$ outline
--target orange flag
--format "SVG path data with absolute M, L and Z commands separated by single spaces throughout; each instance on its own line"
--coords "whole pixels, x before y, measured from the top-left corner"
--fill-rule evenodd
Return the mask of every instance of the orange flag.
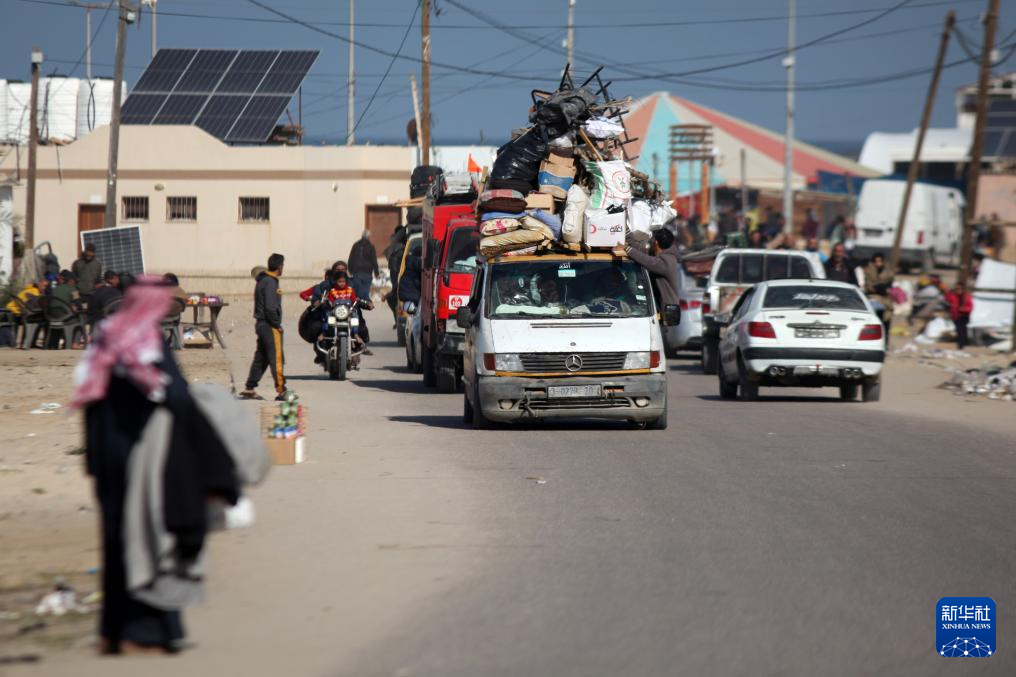
M 467 167 L 468 173 L 481 173 L 482 169 L 472 158 L 470 153 L 468 157 Z

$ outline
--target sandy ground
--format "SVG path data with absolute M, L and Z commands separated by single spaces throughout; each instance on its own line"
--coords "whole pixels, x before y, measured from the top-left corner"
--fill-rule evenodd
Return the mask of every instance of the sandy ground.
M 91 641 L 94 613 L 38 620 L 31 611 L 59 576 L 68 582 L 84 597 L 95 591 L 100 582 L 95 570 L 99 564 L 97 517 L 90 484 L 83 471 L 82 417 L 66 409 L 72 390 L 72 372 L 83 352 L 0 349 L 0 426 L 4 440 L 0 447 L 0 648 L 0 658 L 74 647 Z M 182 368 L 192 382 L 214 382 L 229 386 L 230 377 L 224 351 L 216 350 L 186 350 L 179 353 Z M 31 413 L 48 404 L 60 405 L 48 413 Z
M 6 440 L 0 448 L 0 672 L 4 660 L 86 653 L 93 642 L 94 613 L 47 620 L 41 628 L 31 609 L 59 575 L 66 578 L 83 596 L 95 590 L 98 584 L 97 522 L 89 483 L 82 470 L 80 418 L 64 412 L 71 390 L 71 374 L 80 352 L 0 350 L 0 427 Z M 881 410 L 967 425 L 986 431 L 1011 433 L 1016 404 L 955 395 L 937 387 L 950 376 L 950 370 L 985 364 L 1008 364 L 1009 357 L 976 349 L 970 359 L 930 359 L 895 353 L 887 363 Z M 181 365 L 191 382 L 211 381 L 227 385 L 242 381 L 251 351 L 250 303 L 236 300 L 223 316 L 223 327 L 230 350 L 184 350 L 180 355 Z M 343 489 L 356 496 L 355 478 L 373 477 L 384 468 L 384 458 L 342 454 L 329 462 L 351 483 Z M 219 570 L 251 566 L 236 545 L 248 539 L 244 534 L 223 534 L 213 547 Z M 317 482 L 313 473 L 281 472 L 271 479 L 294 492 L 291 502 L 301 506 L 300 487 Z M 375 594 L 387 602 L 385 614 L 398 616 L 400 603 L 409 604 L 408 598 L 397 598 L 380 586 Z M 327 573 L 308 569 L 308 575 L 322 578 L 290 583 L 301 586 L 328 586 Z M 294 327 L 300 307 L 296 299 L 286 298 L 286 326 Z M 407 497 L 396 492 L 391 497 L 392 519 L 410 506 Z M 377 513 L 344 518 L 360 525 L 360 535 L 367 537 L 362 519 L 386 520 L 390 516 Z M 451 496 L 432 516 L 434 525 L 448 524 L 449 516 L 441 511 L 452 506 Z M 32 414 L 43 402 L 62 405 L 54 414 Z M 283 519 L 286 505 L 270 506 L 283 512 L 265 519 L 266 529 Z M 384 392 L 378 390 L 369 410 L 384 409 Z M 370 320 L 383 326 L 389 316 L 375 311 Z M 264 600 L 251 605 L 265 612 L 274 606 Z M 417 402 L 421 411 L 429 410 L 430 402 L 425 396 Z M 415 460 L 418 475 L 430 472 L 426 465 Z M 367 437 L 359 445 L 366 450 L 377 445 Z M 360 563 L 365 567 L 377 566 L 369 555 Z M 311 389 L 311 384 L 294 380 L 293 387 Z M 896 337 L 894 347 L 904 346 L 908 339 Z M 271 586 L 272 571 L 264 572 L 265 584 Z M 271 557 L 267 543 L 257 554 Z M 412 543 L 414 533 L 399 534 Z M 287 335 L 288 351 L 297 348 Z M 261 390 L 270 393 L 267 377 Z M 391 547 L 402 547 L 393 539 Z

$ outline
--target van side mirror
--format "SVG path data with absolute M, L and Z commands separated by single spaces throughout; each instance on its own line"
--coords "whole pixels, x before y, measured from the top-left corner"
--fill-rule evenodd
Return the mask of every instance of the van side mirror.
M 679 325 L 681 317 L 681 310 L 679 305 L 671 304 L 664 305 L 662 316 L 662 322 L 664 326 L 675 326 Z
M 472 312 L 470 308 L 466 306 L 462 306 L 457 310 L 456 317 L 456 323 L 459 328 L 466 329 L 472 324 Z

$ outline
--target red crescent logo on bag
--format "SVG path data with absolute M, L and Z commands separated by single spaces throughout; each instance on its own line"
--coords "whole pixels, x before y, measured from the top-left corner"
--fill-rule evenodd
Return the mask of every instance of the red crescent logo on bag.
M 589 229 L 590 227 L 590 234 L 595 234 L 598 230 L 595 224 L 590 224 Z

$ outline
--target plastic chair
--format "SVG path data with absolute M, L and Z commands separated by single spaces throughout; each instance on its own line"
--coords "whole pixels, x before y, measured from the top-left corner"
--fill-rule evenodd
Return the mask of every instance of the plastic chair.
M 186 309 L 186 305 L 182 300 L 175 298 L 172 302 L 171 308 L 167 314 L 161 322 L 161 327 L 164 335 L 171 349 L 176 350 L 182 349 L 182 336 L 180 328 L 181 316 Z
M 84 338 L 86 334 L 85 329 L 84 318 L 70 305 L 60 298 L 48 297 L 43 306 L 43 311 L 48 327 L 46 342 L 48 348 L 54 337 L 57 337 L 57 347 L 59 347 L 59 338 L 63 338 L 65 348 L 73 347 L 75 335 L 79 334 Z
M 5 329 L 9 332 L 12 342 L 16 343 L 16 337 L 18 324 L 14 315 L 12 312 L 4 308 L 0 308 L 0 333 Z
M 103 306 L 101 312 L 102 318 L 105 319 L 117 311 L 124 297 L 120 296 L 112 299 Z
M 20 340 L 16 340 L 16 346 L 25 349 L 35 348 L 40 334 L 46 335 L 47 325 L 43 311 L 43 305 L 44 297 L 35 296 L 29 298 L 27 303 L 14 295 L 11 299 L 18 308 L 19 312 L 18 319 L 22 329 Z

